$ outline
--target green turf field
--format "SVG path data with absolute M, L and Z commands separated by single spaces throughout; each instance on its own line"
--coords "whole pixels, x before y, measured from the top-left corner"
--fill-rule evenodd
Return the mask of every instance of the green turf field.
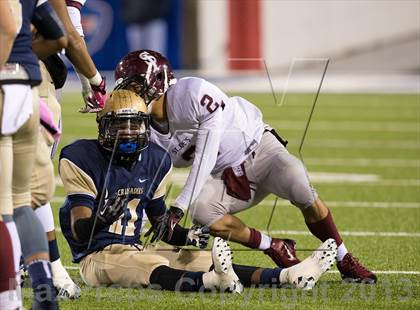
M 379 284 L 370 286 L 343 284 L 335 268 L 323 277 L 313 291 L 305 292 L 287 289 L 246 289 L 243 295 L 213 294 L 186 294 L 138 289 L 105 288 L 91 289 L 82 284 L 80 276 L 72 263 L 68 247 L 60 232 L 57 232 L 63 264 L 70 267 L 71 276 L 83 287 L 81 300 L 61 302 L 61 309 L 158 309 L 197 308 L 304 309 L 377 309 L 420 309 L 420 100 L 418 95 L 331 95 L 320 95 L 301 153 L 317 191 L 330 207 L 339 230 L 343 232 L 345 244 L 367 267 L 378 271 Z M 272 125 L 281 135 L 289 140 L 289 150 L 297 156 L 306 122 L 311 110 L 314 95 L 289 95 L 285 97 L 282 106 L 275 105 L 271 94 L 239 94 L 261 107 L 266 122 Z M 269 229 L 273 235 L 294 238 L 299 249 L 314 249 L 321 242 L 309 235 L 299 210 L 284 201 L 278 201 L 270 227 L 267 226 L 275 197 L 269 197 L 262 204 L 241 214 L 241 218 L 250 225 L 263 230 Z M 82 115 L 76 111 L 82 104 L 78 94 L 64 94 L 63 112 L 64 132 L 61 147 L 76 139 L 96 136 L 95 115 Z M 262 253 L 250 251 L 236 251 L 233 260 L 238 263 L 265 266 L 274 266 L 272 262 Z M 63 188 L 58 185 L 53 207 L 56 214 L 64 195 Z M 30 290 L 24 289 L 26 307 L 30 304 Z M 175 184 L 175 188 L 169 199 L 173 199 L 179 190 L 179 184 Z M 311 252 L 299 251 L 298 256 L 302 259 Z M 239 245 L 231 244 L 232 248 L 240 249 Z

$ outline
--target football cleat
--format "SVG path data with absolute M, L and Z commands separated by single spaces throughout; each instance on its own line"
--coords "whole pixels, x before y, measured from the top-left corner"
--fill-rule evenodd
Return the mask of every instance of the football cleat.
M 290 239 L 284 239 L 272 238 L 270 248 L 269 248 L 263 252 L 270 257 L 279 267 L 286 268 L 290 267 L 299 263 L 300 261 L 296 256 L 295 246 L 296 242 Z
M 51 264 L 53 273 L 53 284 L 57 291 L 57 299 L 76 299 L 80 298 L 81 293 L 81 289 L 74 282 L 66 270 L 61 263 L 61 261 L 57 260 Z
M 243 293 L 244 288 L 238 277 L 235 273 L 233 269 L 232 262 L 232 253 L 229 246 L 225 240 L 215 236 L 212 248 L 212 258 L 214 267 L 214 271 L 216 276 L 218 280 L 218 287 L 220 291 L 226 291 L 234 293 Z
M 17 284 L 22 288 L 25 286 L 26 281 L 29 277 L 28 271 L 26 267 L 23 263 L 23 261 L 22 261 L 18 271 L 16 275 Z
M 306 290 L 311 290 L 315 285 L 321 276 L 332 267 L 335 262 L 337 251 L 337 245 L 334 239 L 328 239 L 308 257 L 300 263 L 288 268 L 284 269 L 281 274 L 281 282 L 291 284 L 294 288 Z
M 377 278 L 375 274 L 367 269 L 359 263 L 357 258 L 352 255 L 351 253 L 347 253 L 344 257 L 342 261 L 337 262 L 337 267 L 341 274 L 342 279 L 346 282 L 355 283 L 360 283 L 373 284 L 377 282 Z

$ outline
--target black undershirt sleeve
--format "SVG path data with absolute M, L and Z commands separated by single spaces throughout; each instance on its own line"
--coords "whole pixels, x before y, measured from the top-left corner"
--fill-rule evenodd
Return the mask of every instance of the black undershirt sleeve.
M 92 217 L 79 219 L 74 223 L 74 229 L 77 236 L 74 236 L 78 239 L 83 242 L 87 242 L 89 239 L 92 233 L 92 229 L 94 229 L 94 233 L 92 234 L 95 234 L 104 228 L 108 226 L 109 225 L 102 223 L 99 219 L 96 221 L 95 228 L 94 225 L 95 215 L 90 216 Z
M 177 224 L 174 228 L 173 234 L 171 239 L 165 242 L 168 244 L 176 246 L 182 246 L 189 245 L 187 238 L 189 230 Z

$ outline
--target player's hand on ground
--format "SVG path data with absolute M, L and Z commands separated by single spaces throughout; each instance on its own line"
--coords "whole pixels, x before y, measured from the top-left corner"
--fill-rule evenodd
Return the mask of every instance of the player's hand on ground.
M 128 197 L 126 196 L 120 196 L 116 195 L 118 196 L 108 199 L 106 202 L 103 206 L 99 208 L 98 213 L 98 220 L 99 220 L 103 223 L 109 225 L 113 224 L 114 222 L 118 220 L 125 210 L 128 202 Z
M 160 240 L 167 241 L 171 240 L 175 226 L 179 223 L 184 214 L 183 210 L 177 207 L 172 206 L 167 210 L 165 214 L 156 220 L 153 226 L 145 235 L 145 237 L 149 236 L 153 232 L 150 242 L 152 243 L 160 241 Z
M 190 229 L 187 236 L 187 245 L 192 245 L 197 247 L 201 249 L 205 249 L 207 246 L 209 241 L 210 235 L 210 228 L 206 226 L 201 226 L 195 225 L 190 228 Z
M 106 89 L 106 84 L 105 79 L 103 76 L 100 85 L 96 86 L 91 84 L 91 91 L 82 93 L 83 98 L 85 103 L 85 107 L 80 109 L 79 112 L 84 113 L 95 113 L 100 111 L 104 108 L 106 100 L 107 100 Z

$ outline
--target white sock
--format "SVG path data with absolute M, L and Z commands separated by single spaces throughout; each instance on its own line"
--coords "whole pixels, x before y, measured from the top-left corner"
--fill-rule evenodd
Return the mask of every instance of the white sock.
M 339 262 L 343 260 L 344 256 L 348 253 L 348 251 L 344 244 L 344 241 L 339 247 L 338 245 L 337 252 L 337 256 L 336 260 Z
M 279 278 L 280 284 L 285 284 L 289 283 L 288 280 L 288 271 L 287 269 L 289 268 L 283 268 L 280 273 Z
M 10 221 L 5 223 L 9 233 L 12 242 L 13 252 L 14 262 L 15 272 L 18 272 L 20 267 L 20 259 L 22 254 L 21 249 L 21 245 L 19 237 L 16 226 L 14 221 Z
M 102 77 L 98 71 L 97 71 L 95 75 L 91 78 L 89 78 L 90 85 L 91 84 L 97 86 L 102 82 Z
M 35 214 L 42 224 L 45 232 L 49 232 L 54 230 L 55 229 L 54 224 L 54 220 L 52 211 L 50 203 L 46 203 L 40 207 L 35 210 Z
M 219 282 L 218 278 L 214 270 L 212 270 L 212 271 L 204 273 L 202 277 L 203 281 L 203 284 L 206 289 L 211 289 L 218 286 Z
M 270 248 L 271 244 L 272 238 L 265 234 L 261 233 L 261 240 L 260 244 L 258 248 L 261 250 L 265 250 L 269 248 Z
M 16 309 L 22 307 L 22 303 L 17 294 L 16 290 L 8 290 L 10 291 L 5 291 L 0 293 L 0 309 L 9 310 Z
M 62 276 L 67 276 L 68 274 L 66 270 L 62 264 L 60 259 L 58 259 L 53 262 L 51 262 L 51 267 L 53 275 L 53 277 Z

